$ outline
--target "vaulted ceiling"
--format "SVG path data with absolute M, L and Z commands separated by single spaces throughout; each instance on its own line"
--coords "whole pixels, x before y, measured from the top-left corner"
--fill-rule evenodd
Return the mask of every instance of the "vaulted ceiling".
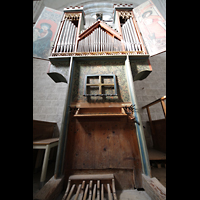
M 87 19 L 88 18 L 95 18 L 95 14 L 98 12 L 99 12 L 103 13 L 103 17 L 106 19 L 112 19 L 113 9 L 113 4 L 133 4 L 133 7 L 136 7 L 146 1 L 148 0 L 111 0 L 107 1 L 103 0 L 94 0 L 96 1 L 90 0 L 72 0 L 74 1 L 68 0 L 43 0 L 44 5 L 48 7 L 56 9 L 61 11 L 64 9 L 63 8 L 71 6 L 79 6 L 83 5 L 84 7 L 84 11 Z M 153 2 L 161 13 L 164 18 L 166 19 L 166 13 L 165 15 L 166 7 L 166 0 L 152 0 Z

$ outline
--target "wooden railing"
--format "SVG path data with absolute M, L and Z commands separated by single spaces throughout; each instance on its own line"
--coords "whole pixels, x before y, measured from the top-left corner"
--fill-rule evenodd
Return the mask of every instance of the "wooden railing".
M 166 98 L 166 96 L 164 96 L 160 98 L 142 107 L 142 109 L 145 109 L 145 107 L 147 111 L 150 124 L 150 129 L 151 127 L 152 134 L 154 134 L 154 130 L 151 117 L 149 107 L 160 102 L 162 107 L 165 118 L 166 120 L 166 106 L 164 101 Z

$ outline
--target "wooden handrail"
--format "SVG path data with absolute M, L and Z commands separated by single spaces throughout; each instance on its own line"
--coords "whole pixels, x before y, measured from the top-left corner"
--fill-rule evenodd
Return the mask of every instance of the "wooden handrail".
M 166 106 L 164 101 L 166 98 L 166 96 L 164 96 L 160 98 L 142 107 L 142 109 L 146 108 L 147 110 L 149 116 L 150 114 L 149 108 L 148 110 L 147 107 L 148 108 L 153 105 L 160 102 L 162 107 L 165 118 L 166 118 Z
M 153 105 L 166 99 L 166 96 L 164 96 L 160 98 L 142 107 L 143 110 L 145 108 Z
M 152 135 L 154 135 L 155 132 L 154 129 L 152 122 L 151 115 L 150 116 L 150 111 L 149 107 L 155 104 L 160 102 L 162 107 L 165 118 L 166 120 L 166 106 L 164 101 L 166 98 L 166 96 L 164 96 L 160 98 L 142 107 L 142 109 L 146 108 L 150 124 L 150 128 L 151 128 Z

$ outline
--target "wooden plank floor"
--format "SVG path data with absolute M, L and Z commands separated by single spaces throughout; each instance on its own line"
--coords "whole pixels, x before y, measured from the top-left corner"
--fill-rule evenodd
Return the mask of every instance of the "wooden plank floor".
M 164 153 L 155 149 L 151 148 L 148 148 L 149 160 L 166 160 L 166 153 Z

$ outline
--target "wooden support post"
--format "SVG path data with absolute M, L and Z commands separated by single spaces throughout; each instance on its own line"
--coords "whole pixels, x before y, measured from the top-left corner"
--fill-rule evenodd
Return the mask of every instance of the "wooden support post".
M 146 107 L 146 109 L 147 111 L 150 124 L 150 128 L 151 128 L 152 135 L 154 135 L 155 131 L 154 133 L 154 130 L 151 117 L 149 107 Z
M 46 178 L 46 174 L 47 170 L 48 162 L 50 150 L 50 145 L 46 145 L 45 153 L 43 163 L 41 176 L 40 181 L 40 189 L 44 184 L 44 182 Z
M 165 118 L 166 120 L 166 107 L 165 103 L 163 99 L 161 99 L 161 104 Z
M 35 165 L 35 172 L 37 172 L 41 165 L 43 157 L 44 152 L 43 149 L 38 149 L 36 160 Z

